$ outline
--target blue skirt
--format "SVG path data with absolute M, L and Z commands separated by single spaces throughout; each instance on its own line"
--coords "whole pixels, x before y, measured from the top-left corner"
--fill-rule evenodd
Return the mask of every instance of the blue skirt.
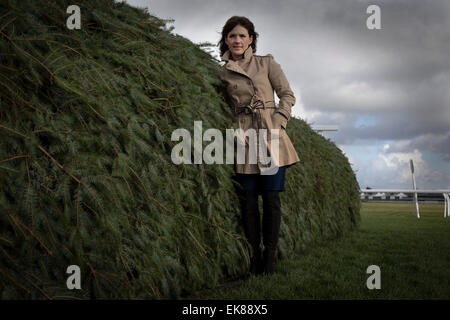
M 290 165 L 287 166 L 279 167 L 278 172 L 273 175 L 247 174 L 237 174 L 232 178 L 240 185 L 244 191 L 257 191 L 259 195 L 264 191 L 277 191 L 281 192 L 285 190 L 285 178 L 286 170 Z

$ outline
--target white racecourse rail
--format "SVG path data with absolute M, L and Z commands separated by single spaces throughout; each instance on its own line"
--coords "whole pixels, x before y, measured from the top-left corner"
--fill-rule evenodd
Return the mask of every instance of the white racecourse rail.
M 450 190 L 442 189 L 429 190 L 409 189 L 361 189 L 360 192 L 363 193 L 412 193 L 416 196 L 414 197 L 416 208 L 416 212 L 417 218 L 420 218 L 420 214 L 419 214 L 417 194 L 443 193 L 444 198 L 445 202 L 444 213 L 444 217 L 450 217 Z

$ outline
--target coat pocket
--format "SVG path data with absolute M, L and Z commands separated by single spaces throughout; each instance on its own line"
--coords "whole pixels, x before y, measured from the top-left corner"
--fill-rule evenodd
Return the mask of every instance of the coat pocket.
M 269 128 L 274 128 L 274 125 L 278 122 L 280 125 L 282 133 L 283 132 L 285 132 L 286 128 L 287 121 L 284 117 L 284 116 L 279 113 L 276 112 L 276 109 L 274 109 L 274 110 L 271 114 L 271 127 Z

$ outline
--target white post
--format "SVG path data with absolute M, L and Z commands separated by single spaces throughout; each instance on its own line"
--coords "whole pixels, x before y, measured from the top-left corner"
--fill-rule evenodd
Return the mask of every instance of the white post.
M 416 185 L 414 173 L 414 168 L 413 161 L 414 160 L 410 159 L 410 166 L 412 174 L 413 186 L 414 194 L 414 198 L 416 213 L 417 218 L 420 218 L 419 209 L 418 201 L 418 197 L 416 189 Z
M 450 216 L 450 201 L 449 194 L 447 193 L 443 193 L 445 205 L 444 208 L 444 218 Z

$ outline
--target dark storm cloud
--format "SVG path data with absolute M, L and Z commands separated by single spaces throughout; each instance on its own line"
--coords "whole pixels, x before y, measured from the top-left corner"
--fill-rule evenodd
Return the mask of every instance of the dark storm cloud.
M 343 113 L 346 117 L 340 117 L 340 130 L 334 139 L 338 143 L 350 143 L 356 139 L 413 139 L 410 143 L 404 146 L 404 150 L 415 147 L 443 154 L 448 159 L 449 149 L 440 137 L 448 135 L 450 127 L 450 34 L 450 1 L 388 1 L 378 2 L 381 8 L 382 30 L 368 30 L 360 25 L 365 22 L 366 16 L 360 14 L 361 8 L 366 6 L 368 2 L 361 2 L 355 6 L 354 1 L 346 2 L 336 1 L 319 7 L 321 19 L 300 32 L 298 39 L 306 39 L 307 47 L 303 49 L 300 43 L 298 54 L 303 57 L 295 82 L 300 84 L 302 99 L 306 111 L 319 110 L 319 115 L 315 115 L 311 120 L 320 124 L 335 123 L 329 113 Z M 369 115 L 377 119 L 376 125 L 356 129 L 355 124 L 359 116 Z M 420 137 L 420 142 L 414 143 L 414 137 Z M 308 37 L 307 32 L 313 33 L 314 37 Z M 312 49 L 314 54 L 307 54 Z

